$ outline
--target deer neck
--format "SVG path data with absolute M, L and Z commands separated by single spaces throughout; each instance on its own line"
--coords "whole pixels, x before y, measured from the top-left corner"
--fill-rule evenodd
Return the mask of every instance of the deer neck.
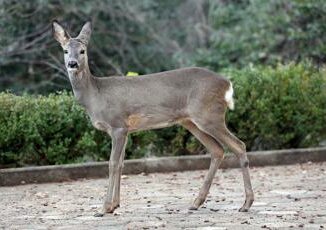
M 90 103 L 90 99 L 92 98 L 91 94 L 94 93 L 95 83 L 95 79 L 90 72 L 88 65 L 86 64 L 84 69 L 80 71 L 76 72 L 68 71 L 69 78 L 72 86 L 73 92 L 75 96 L 78 103 L 87 108 Z

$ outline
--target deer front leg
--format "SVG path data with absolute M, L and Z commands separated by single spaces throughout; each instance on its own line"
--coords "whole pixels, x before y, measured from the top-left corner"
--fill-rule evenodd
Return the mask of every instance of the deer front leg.
M 125 145 L 127 140 L 127 130 L 123 128 L 119 128 L 117 129 L 113 129 L 111 133 L 112 141 L 112 146 L 110 158 L 109 163 L 109 184 L 103 207 L 103 209 L 101 213 L 96 214 L 96 216 L 102 216 L 106 213 L 112 213 L 115 209 L 115 208 L 119 206 L 119 201 L 120 183 L 120 176 L 121 176 L 120 172 L 122 165 L 122 158 L 124 154 Z
M 120 194 L 121 178 L 123 166 L 123 164 L 125 153 L 125 148 L 127 141 L 127 137 L 126 139 L 123 150 L 122 151 L 119 162 L 119 173 L 115 178 L 115 183 L 113 197 L 113 204 L 115 207 L 119 207 L 120 205 Z

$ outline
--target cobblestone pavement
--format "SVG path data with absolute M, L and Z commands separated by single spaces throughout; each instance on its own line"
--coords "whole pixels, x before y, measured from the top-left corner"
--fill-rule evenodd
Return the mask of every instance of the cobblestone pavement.
M 255 202 L 248 213 L 240 213 L 236 210 L 242 205 L 244 198 L 242 177 L 240 169 L 219 170 L 215 178 L 207 200 L 198 211 L 189 211 L 188 208 L 195 197 L 202 183 L 206 171 L 193 171 L 163 174 L 135 175 L 123 176 L 122 183 L 121 207 L 116 210 L 114 214 L 109 214 L 101 218 L 92 216 L 96 211 L 100 210 L 108 181 L 104 179 L 88 180 L 61 183 L 35 184 L 0 188 L 0 229 L 127 229 L 259 229 L 263 228 L 270 229 L 301 229 L 326 229 L 326 162 L 286 166 L 254 168 L 251 170 L 253 186 L 255 193 Z

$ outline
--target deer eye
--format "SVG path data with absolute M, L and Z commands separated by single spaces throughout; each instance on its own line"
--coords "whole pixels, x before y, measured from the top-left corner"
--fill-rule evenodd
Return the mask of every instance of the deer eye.
M 67 54 L 68 54 L 68 50 L 64 50 L 64 53 Z
M 80 54 L 84 54 L 85 52 L 85 50 L 81 50 L 80 53 Z

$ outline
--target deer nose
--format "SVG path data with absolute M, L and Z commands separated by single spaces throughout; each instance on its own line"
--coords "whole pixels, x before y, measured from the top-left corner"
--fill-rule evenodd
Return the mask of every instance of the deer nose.
M 78 67 L 78 63 L 75 61 L 69 61 L 68 63 L 68 67 L 71 68 L 77 68 Z

